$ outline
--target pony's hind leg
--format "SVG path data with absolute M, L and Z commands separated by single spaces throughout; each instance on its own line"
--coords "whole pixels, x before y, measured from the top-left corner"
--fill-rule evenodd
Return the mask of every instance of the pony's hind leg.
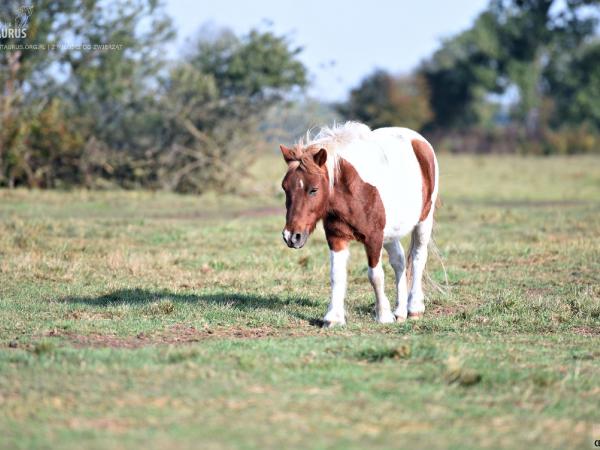
M 408 313 L 408 317 L 415 318 L 419 318 L 423 313 L 425 309 L 424 302 L 424 295 L 422 285 L 422 279 L 428 256 L 428 245 L 431 238 L 433 223 L 433 214 L 430 214 L 425 220 L 417 224 L 412 232 L 412 236 L 409 259 L 411 260 L 412 283 L 409 294 L 407 307 Z
M 408 296 L 406 270 L 406 261 L 404 251 L 398 239 L 390 242 L 383 245 L 384 246 L 389 256 L 390 264 L 395 272 L 395 276 L 397 296 L 396 308 L 394 314 L 397 321 L 404 321 L 407 317 L 408 312 L 407 305 Z

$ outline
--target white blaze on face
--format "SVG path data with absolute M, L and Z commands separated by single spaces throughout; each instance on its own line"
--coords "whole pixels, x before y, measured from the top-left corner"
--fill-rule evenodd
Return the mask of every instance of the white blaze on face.
M 299 185 L 300 189 L 303 189 L 304 187 L 303 181 L 301 178 L 299 181 Z

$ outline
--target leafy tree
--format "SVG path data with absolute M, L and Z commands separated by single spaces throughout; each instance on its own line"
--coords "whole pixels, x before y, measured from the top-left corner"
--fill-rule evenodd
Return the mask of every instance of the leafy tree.
M 548 89 L 554 100 L 554 110 L 553 123 L 557 126 L 564 123 L 574 125 L 582 124 L 587 122 L 600 131 L 600 41 L 597 40 L 584 45 L 575 51 L 564 65 L 556 65 L 548 71 Z
M 152 125 L 152 106 L 155 101 L 150 85 L 161 68 L 160 45 L 172 36 L 170 22 L 155 0 L 116 1 L 108 8 L 99 0 L 67 0 L 52 2 L 38 0 L 32 4 L 26 38 L 14 39 L 1 43 L 17 45 L 16 50 L 0 53 L 9 68 L 0 74 L 4 86 L 2 116 L 3 126 L 0 136 L 0 184 L 22 184 L 51 187 L 58 181 L 64 185 L 92 182 L 92 173 L 80 173 L 85 170 L 117 178 L 123 176 L 132 179 L 135 175 L 128 168 L 123 175 L 120 169 L 129 165 L 109 163 L 115 157 L 124 163 L 132 155 L 141 153 L 148 144 L 143 142 L 144 134 Z M 4 7 L 4 16 L 19 15 L 19 3 L 11 0 Z M 82 142 L 76 149 L 59 146 L 50 152 L 44 150 L 53 142 L 57 145 L 61 142 Z M 77 160 L 77 164 L 66 165 L 62 155 L 58 155 L 62 150 L 70 154 L 69 161 Z M 41 49 L 19 50 L 33 45 L 42 45 Z M 71 44 L 82 48 L 70 48 L 62 44 Z
M 32 117 L 39 113 L 48 100 L 44 88 L 52 84 L 51 77 L 47 76 L 48 71 L 57 60 L 57 55 L 46 51 L 48 45 L 53 45 L 65 36 L 69 28 L 69 17 L 79 11 L 84 10 L 87 6 L 84 2 L 76 0 L 31 0 L 25 8 L 23 2 L 15 0 L 7 0 L 0 3 L 0 23 L 4 28 L 19 29 L 19 36 L 0 37 L 0 186 L 18 184 L 20 179 L 25 178 L 33 182 L 34 172 L 27 163 L 31 156 L 26 144 Z M 24 31 L 25 37 L 20 33 Z
M 503 89 L 503 79 L 497 75 L 502 72 L 504 63 L 500 56 L 502 51 L 495 18 L 491 12 L 486 11 L 477 18 L 472 28 L 444 42 L 441 48 L 418 70 L 425 79 L 430 92 L 430 102 L 434 117 L 433 124 L 438 127 L 446 128 L 453 127 L 464 127 L 481 121 L 480 106 L 488 92 L 500 93 Z
M 581 0 L 568 0 L 561 2 L 550 0 L 492 0 L 488 8 L 477 19 L 470 29 L 446 41 L 442 46 L 420 69 L 431 90 L 431 104 L 435 118 L 431 125 L 440 128 L 458 128 L 483 124 L 485 104 L 489 104 L 489 94 L 503 95 L 513 89 L 517 95 L 510 112 L 513 120 L 523 125 L 532 136 L 540 133 L 543 119 L 548 116 L 544 111 L 547 100 L 563 89 L 557 85 L 562 76 L 555 76 L 565 67 L 578 68 L 577 64 L 568 62 L 596 31 L 599 9 L 597 1 Z
M 203 73 L 210 73 L 215 79 L 220 95 L 224 97 L 245 96 L 263 101 L 267 98 L 297 86 L 303 86 L 307 83 L 305 67 L 296 58 L 302 48 L 291 48 L 285 37 L 277 36 L 271 32 L 261 32 L 255 29 L 240 39 L 227 30 L 220 30 L 215 37 L 203 36 L 199 39 L 195 50 L 190 59 L 190 64 Z
M 429 104 L 428 90 L 424 81 L 421 77 L 395 77 L 382 70 L 377 70 L 362 81 L 359 86 L 351 91 L 349 99 L 346 103 L 338 105 L 338 110 L 344 117 L 362 121 L 374 128 L 400 125 L 418 129 L 430 120 L 432 116 Z
M 306 69 L 296 58 L 301 49 L 291 48 L 285 37 L 254 30 L 240 39 L 225 29 L 212 36 L 201 36 L 193 52 L 188 57 L 189 62 L 177 64 L 163 84 L 164 92 L 161 100 L 165 113 L 170 117 L 169 126 L 170 141 L 169 150 L 161 158 L 163 185 L 173 189 L 186 192 L 200 192 L 210 188 L 222 190 L 232 190 L 245 171 L 260 140 L 260 127 L 267 111 L 284 98 L 291 90 L 303 88 L 307 83 Z

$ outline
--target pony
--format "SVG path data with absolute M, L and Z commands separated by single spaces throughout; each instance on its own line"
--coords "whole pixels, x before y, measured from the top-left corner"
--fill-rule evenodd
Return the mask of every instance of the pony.
M 282 233 L 284 241 L 290 248 L 299 249 L 303 247 L 319 221 L 322 221 L 330 253 L 331 299 L 322 323 L 326 327 L 346 324 L 344 302 L 346 291 L 350 240 L 356 240 L 365 246 L 368 268 L 368 278 L 375 294 L 375 320 L 380 323 L 402 322 L 408 318 L 419 319 L 425 310 L 422 282 L 434 220 L 434 212 L 439 186 L 439 170 L 434 150 L 430 143 L 417 132 L 406 128 L 393 127 L 371 130 L 367 125 L 356 122 L 348 122 L 330 127 L 323 127 L 313 139 L 310 134 L 293 147 L 279 146 L 288 168 L 281 184 L 286 196 L 286 224 Z M 383 247 L 387 251 L 395 276 L 397 300 L 393 313 L 384 291 L 384 273 L 382 265 Z M 408 262 L 399 239 L 412 232 Z

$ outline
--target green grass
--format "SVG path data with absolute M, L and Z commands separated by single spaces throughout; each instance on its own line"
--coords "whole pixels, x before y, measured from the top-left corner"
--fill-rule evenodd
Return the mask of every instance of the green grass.
M 441 157 L 443 206 L 437 214 L 436 240 L 450 279 L 446 295 L 430 288 L 424 320 L 386 326 L 372 322 L 372 296 L 363 249 L 354 244 L 349 271 L 348 327 L 326 331 L 318 326 L 328 303 L 328 250 L 320 228 L 301 252 L 287 249 L 281 239 L 283 199 L 277 184 L 285 166 L 272 158 L 263 159 L 253 170 L 267 174 L 262 181 L 245 181 L 248 193 L 243 196 L 179 196 L 165 193 L 0 191 L 0 448 L 8 448 L 340 448 L 592 448 L 600 430 L 600 160 L 589 157 L 539 159 L 506 157 Z M 432 256 L 428 271 L 435 283 L 444 283 L 440 261 Z M 392 299 L 392 272 L 386 267 L 388 293 Z

